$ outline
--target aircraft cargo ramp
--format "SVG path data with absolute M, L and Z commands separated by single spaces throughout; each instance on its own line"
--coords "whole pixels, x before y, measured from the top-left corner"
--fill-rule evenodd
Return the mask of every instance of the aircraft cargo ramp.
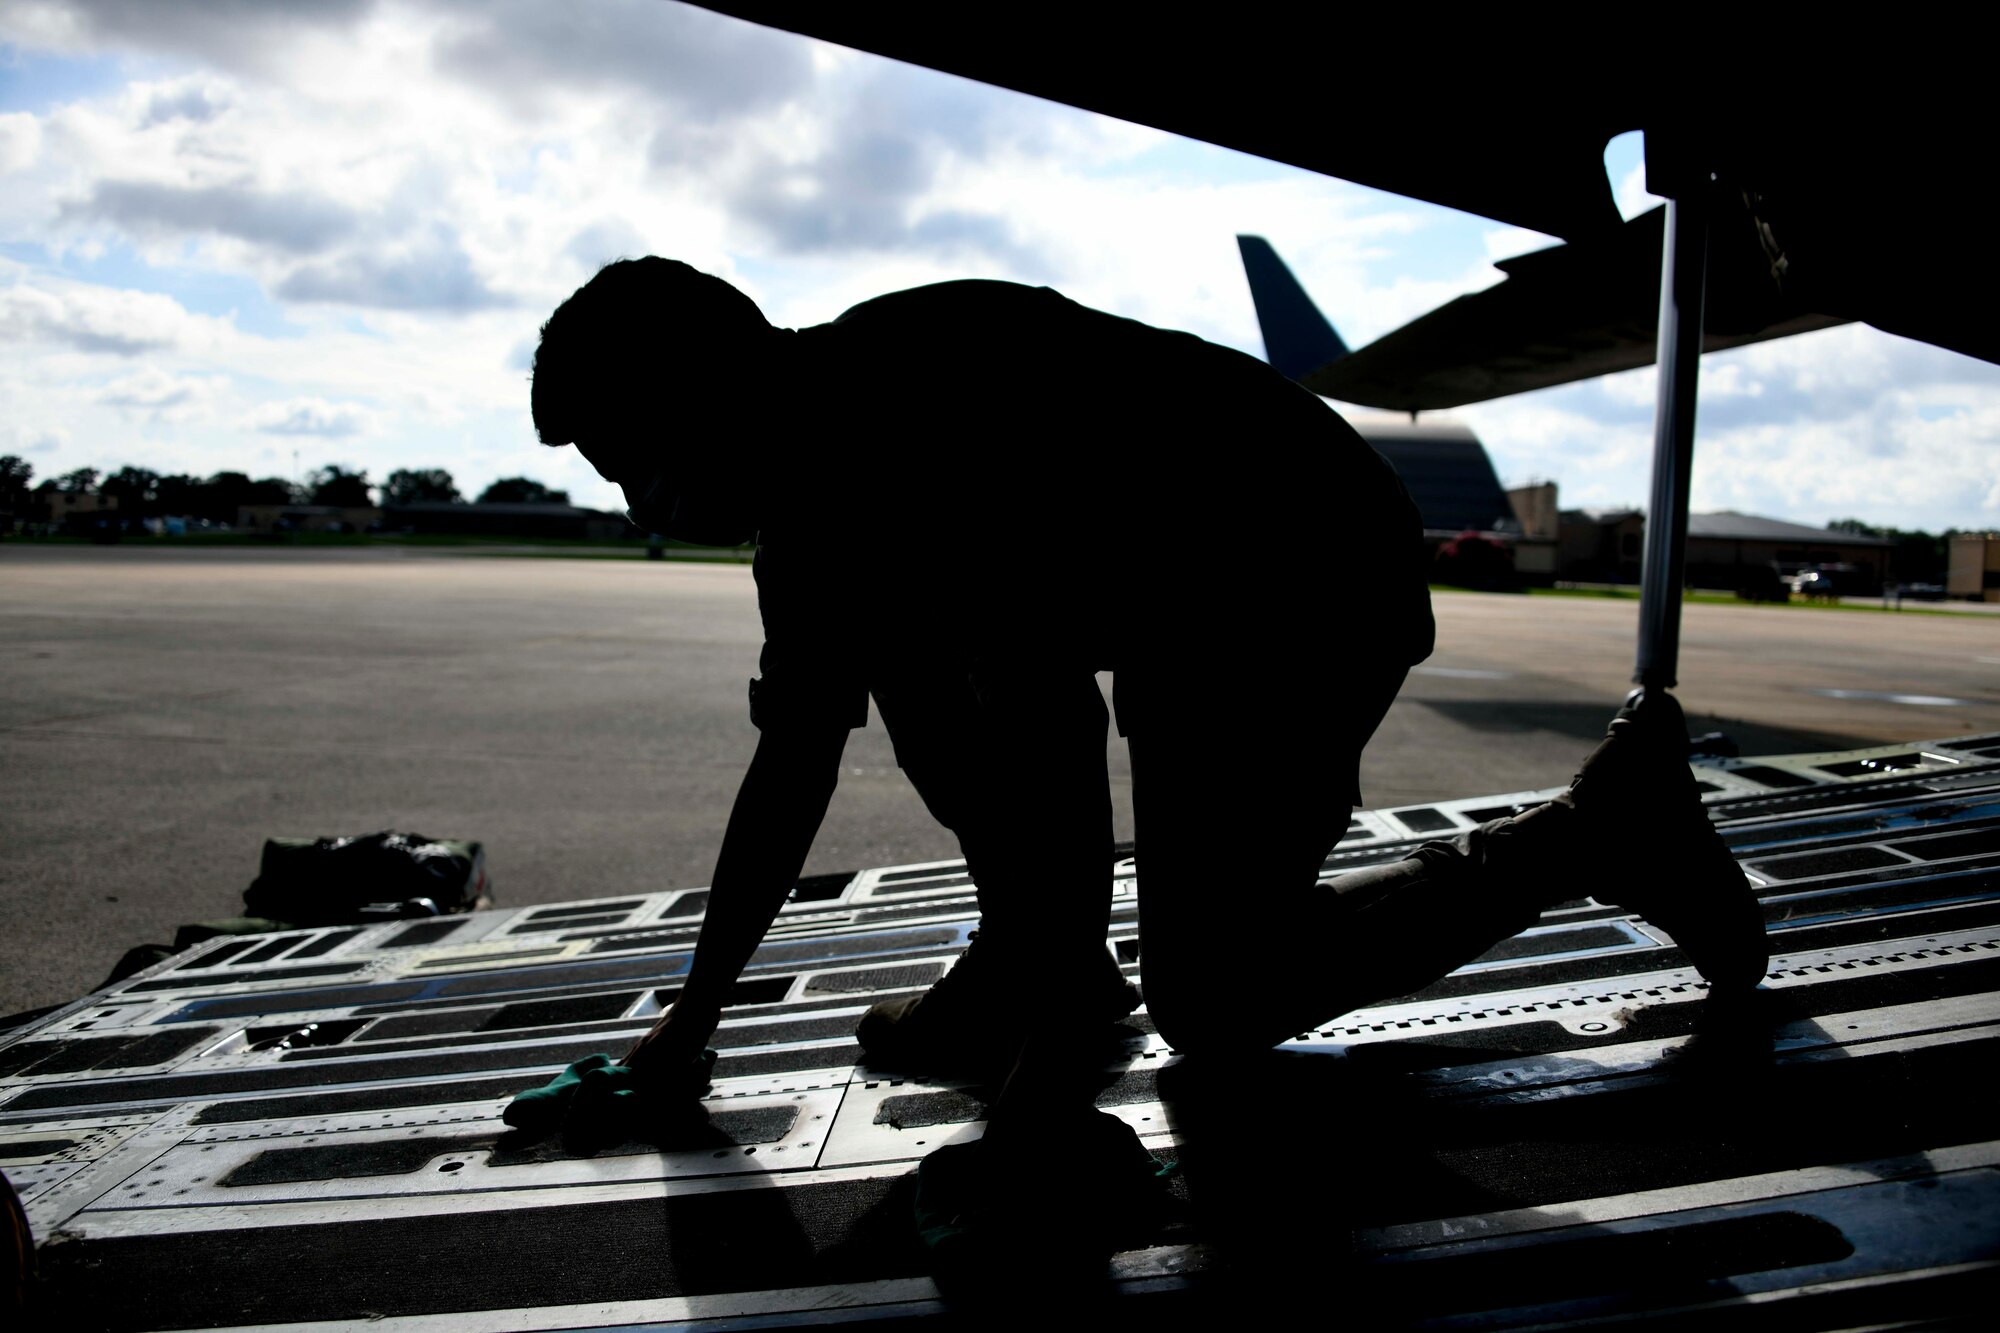
M 1215 1317 L 1252 1293 L 1362 1325 L 1516 1327 L 1710 1318 L 1760 1327 L 1848 1327 L 1968 1319 L 2000 1295 L 2000 1124 L 1982 1076 L 2000 1052 L 2000 735 L 1846 753 L 1704 762 L 1705 799 L 1759 890 L 1771 932 L 1772 970 L 1754 1007 L 1717 1015 L 1682 956 L 1635 919 L 1583 897 L 1425 992 L 1338 1019 L 1236 1072 L 1191 1131 L 1173 1085 L 1194 1076 L 1137 1013 L 1098 1103 L 1183 1167 L 1160 1231 L 1113 1259 L 1103 1298 L 1148 1323 Z M 63 1327 L 125 1329 L 289 1324 L 498 1330 L 858 1322 L 944 1314 L 910 1218 L 910 1172 L 928 1150 L 981 1133 L 982 1099 L 960 1082 L 862 1065 L 852 1028 L 868 1003 L 941 976 L 976 920 L 963 866 L 944 862 L 804 880 L 746 976 L 715 1042 L 720 1054 L 704 1126 L 582 1157 L 503 1135 L 506 1098 L 590 1052 L 620 1053 L 672 996 L 703 912 L 703 890 L 652 892 L 430 920 L 213 940 L 12 1033 L 0 1048 L 0 1166 L 24 1198 L 39 1246 L 42 1308 Z M 1534 798 L 1520 794 L 1358 814 L 1327 872 L 1365 865 Z M 1114 868 L 1111 949 L 1138 976 L 1133 860 Z M 1053 1160 L 1042 1182 L 1052 1211 L 1088 1206 Z M 1249 910 L 1251 891 L 1218 888 L 1218 909 Z M 1040 1275 L 1026 1271 L 1012 1295 L 1033 1302 Z

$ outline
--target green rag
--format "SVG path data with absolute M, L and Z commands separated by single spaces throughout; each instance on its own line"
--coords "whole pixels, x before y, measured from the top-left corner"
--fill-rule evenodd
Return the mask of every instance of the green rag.
M 503 1119 L 510 1126 L 535 1135 L 561 1129 L 568 1134 L 581 1134 L 607 1141 L 627 1137 L 648 1128 L 643 1112 L 675 1109 L 692 1102 L 707 1090 L 717 1054 L 708 1049 L 672 1075 L 645 1082 L 639 1073 L 604 1054 L 593 1054 L 572 1064 L 544 1086 L 519 1093 L 504 1110 Z

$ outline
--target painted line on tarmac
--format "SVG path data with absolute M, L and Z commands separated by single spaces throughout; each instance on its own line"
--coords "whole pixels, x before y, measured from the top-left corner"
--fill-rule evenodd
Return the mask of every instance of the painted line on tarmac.
M 1914 706 L 1935 707 L 1953 707 L 1972 706 L 1972 701 L 1952 697 L 1852 689 L 1814 688 L 1807 692 L 1834 699 L 1853 700 L 1882 701 Z
M 1514 673 L 1502 670 L 1463 668 L 1418 665 L 1410 669 L 1412 674 L 1455 679 L 1482 680 L 1500 680 L 1512 678 Z

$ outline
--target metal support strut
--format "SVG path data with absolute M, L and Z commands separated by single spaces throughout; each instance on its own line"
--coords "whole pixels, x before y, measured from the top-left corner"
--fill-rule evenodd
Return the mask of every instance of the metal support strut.
M 1703 335 L 1703 310 L 1708 229 L 1706 179 L 1668 202 L 1657 347 L 1658 381 L 1651 488 L 1646 520 L 1637 657 L 1633 679 L 1639 686 L 1666 688 L 1676 684 L 1698 373 Z

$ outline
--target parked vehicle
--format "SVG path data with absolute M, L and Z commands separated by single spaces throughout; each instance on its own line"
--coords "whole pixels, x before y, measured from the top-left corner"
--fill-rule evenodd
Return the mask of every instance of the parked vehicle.
M 1788 600 L 1791 590 L 1788 580 L 1781 575 L 1775 565 L 1749 566 L 1743 572 L 1735 593 L 1740 599 L 1756 602 L 1784 602 Z
M 1828 564 L 1804 567 L 1789 580 L 1793 595 L 1810 598 L 1831 599 L 1860 592 L 1858 571 L 1854 566 L 1845 564 Z

